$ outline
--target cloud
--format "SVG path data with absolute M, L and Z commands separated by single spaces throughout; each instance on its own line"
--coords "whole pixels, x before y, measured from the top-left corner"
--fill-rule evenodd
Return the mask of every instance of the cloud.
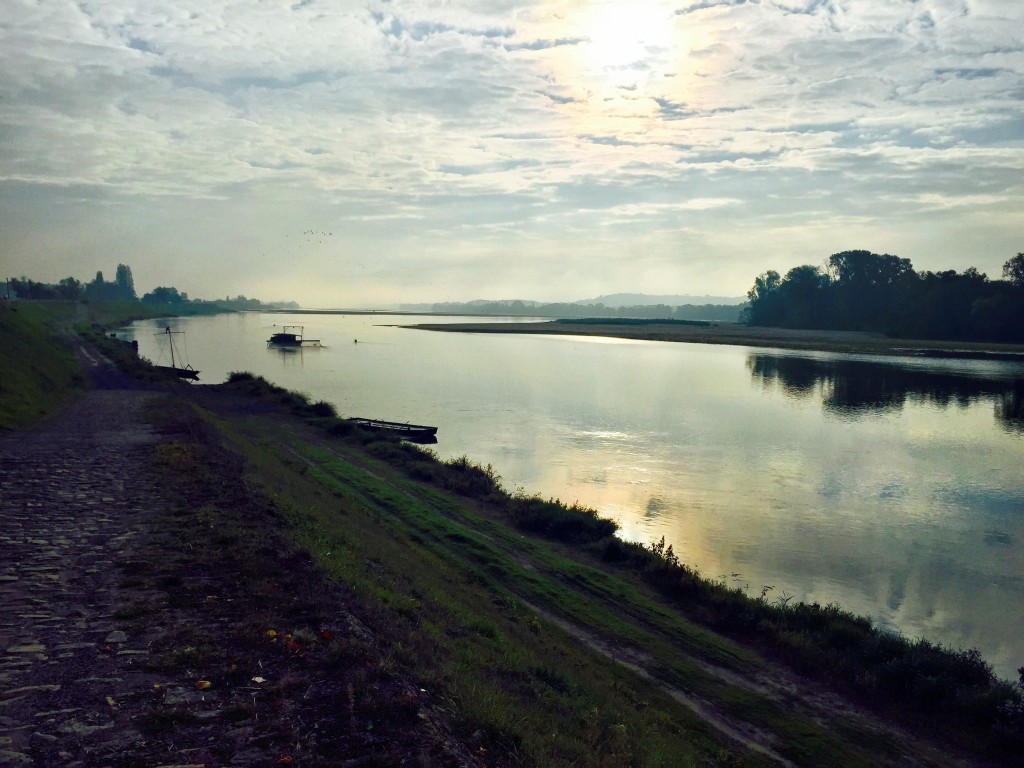
M 233 0 L 138 4 L 93 0 L 67 5 L 12 0 L 0 13 L 0 47 L 5 53 L 0 119 L 6 149 L 0 159 L 0 257 L 5 268 L 45 279 L 91 275 L 114 253 L 131 252 L 135 276 L 171 271 L 155 280 L 197 295 L 256 291 L 235 281 L 274 285 L 294 252 L 284 233 L 314 226 L 343 233 L 329 249 L 301 256 L 313 275 L 318 262 L 374 261 L 376 278 L 295 281 L 299 301 L 343 304 L 365 294 L 385 295 L 384 276 L 398 281 L 411 249 L 451 276 L 448 298 L 473 298 L 481 271 L 497 284 L 506 274 L 530 299 L 565 299 L 567 264 L 586 269 L 598 292 L 652 290 L 621 260 L 636 257 L 640 222 L 650 273 L 689 291 L 743 294 L 754 275 L 853 246 L 871 228 L 892 238 L 877 248 L 909 257 L 921 268 L 962 268 L 972 264 L 992 275 L 1017 248 L 1024 175 L 1024 9 L 998 0 L 923 0 L 913 3 L 770 0 L 677 4 L 640 0 L 626 13 L 608 15 L 614 4 L 501 2 L 241 3 Z M 494 265 L 531 251 L 532 285 L 519 270 Z M 252 265 L 237 274 L 205 267 L 219 259 Z M 428 300 L 403 278 L 395 300 Z M 68 212 L 57 236 L 43 234 L 57 209 Z M 760 244 L 755 250 L 738 246 L 737 232 Z M 678 255 L 702 248 L 701 265 Z M 245 239 L 220 235 L 245 230 Z

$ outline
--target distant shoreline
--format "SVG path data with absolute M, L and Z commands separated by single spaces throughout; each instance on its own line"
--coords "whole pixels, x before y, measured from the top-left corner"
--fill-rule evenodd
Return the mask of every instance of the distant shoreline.
M 413 329 L 452 332 L 591 336 L 669 342 L 731 345 L 811 351 L 824 351 L 891 356 L 910 356 L 944 358 L 1024 361 L 1024 345 L 922 340 L 895 339 L 872 333 L 841 331 L 820 331 L 757 327 L 727 323 L 715 323 L 705 326 L 652 322 L 641 324 L 621 324 L 614 321 L 581 323 L 551 321 L 542 322 L 504 322 L 430 323 L 400 326 Z

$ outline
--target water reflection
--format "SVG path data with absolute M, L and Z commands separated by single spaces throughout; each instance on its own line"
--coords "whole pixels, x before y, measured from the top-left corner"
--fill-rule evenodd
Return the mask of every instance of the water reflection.
M 995 411 L 996 419 L 1007 429 L 1024 433 L 1024 380 L 1018 379 L 1013 382 L 1012 387 L 1003 391 L 995 405 Z
M 850 418 L 901 410 L 909 400 L 945 408 L 952 404 L 965 408 L 984 399 L 993 402 L 995 419 L 1007 430 L 1024 431 L 1024 378 L 1016 378 L 1007 372 L 1001 375 L 973 375 L 921 366 L 835 357 L 809 357 L 775 354 L 753 353 L 747 357 L 747 367 L 755 381 L 767 387 L 779 387 L 788 397 L 801 398 L 819 397 L 826 412 Z

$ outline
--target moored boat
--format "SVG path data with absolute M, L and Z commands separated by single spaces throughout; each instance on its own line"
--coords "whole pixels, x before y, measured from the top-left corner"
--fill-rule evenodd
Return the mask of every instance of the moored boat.
M 405 440 L 413 442 L 436 442 L 437 427 L 406 423 L 402 423 L 359 417 L 350 417 L 350 421 L 365 429 L 393 434 Z
M 266 343 L 271 346 L 287 348 L 301 347 L 305 346 L 314 347 L 318 347 L 322 345 L 319 339 L 305 339 L 303 335 L 304 327 L 296 325 L 283 325 L 281 331 L 273 333 Z
M 164 366 L 156 365 L 156 369 L 169 374 L 172 374 L 180 378 L 198 381 L 199 379 L 199 372 L 190 366 L 185 367 L 169 366 Z
M 184 336 L 184 332 L 180 331 L 172 331 L 168 325 L 163 331 L 155 335 L 159 337 L 166 337 L 170 354 L 171 366 L 161 365 L 154 366 L 157 370 L 174 375 L 180 378 L 185 379 L 198 381 L 200 372 L 186 362 L 182 367 L 176 358 L 176 353 L 173 336 L 178 335 Z

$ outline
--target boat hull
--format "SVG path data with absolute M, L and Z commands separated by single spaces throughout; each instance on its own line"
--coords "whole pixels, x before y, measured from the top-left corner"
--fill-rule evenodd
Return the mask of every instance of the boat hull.
M 166 373 L 172 374 L 180 378 L 185 379 L 199 381 L 199 371 L 189 368 L 183 368 L 168 366 L 156 366 L 157 369 Z
M 392 422 L 383 420 L 358 417 L 352 417 L 350 421 L 366 430 L 392 434 L 410 442 L 429 443 L 436 442 L 436 435 L 438 428 L 431 426 Z

